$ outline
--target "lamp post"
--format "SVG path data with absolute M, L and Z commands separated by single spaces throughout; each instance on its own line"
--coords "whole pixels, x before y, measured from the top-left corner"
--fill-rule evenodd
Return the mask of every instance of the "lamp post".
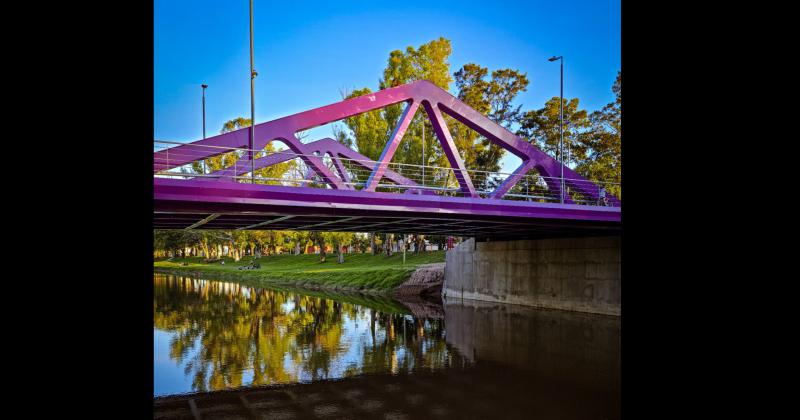
M 559 149 L 559 159 L 561 164 L 560 187 L 560 202 L 564 204 L 564 177 L 563 173 L 564 169 L 563 156 L 563 60 L 563 56 L 553 56 L 548 61 L 552 62 L 558 60 L 560 61 L 560 115 L 559 130 L 560 134 Z
M 203 139 L 207 138 L 206 137 L 206 128 L 205 107 L 205 90 L 209 86 L 205 84 L 201 84 L 202 92 L 202 119 Z M 203 166 L 203 174 L 206 174 L 206 166 L 205 159 L 202 160 Z
M 202 119 L 203 139 L 207 138 L 206 137 L 206 130 L 205 109 L 205 92 L 208 85 L 204 84 L 201 84 L 202 92 Z
M 255 184 L 254 161 L 255 157 L 254 150 L 255 123 L 254 110 L 254 80 L 258 73 L 254 70 L 253 57 L 253 0 L 250 0 L 249 4 L 250 8 L 250 68 L 251 112 L 250 138 L 249 147 L 249 154 L 251 162 L 251 182 Z

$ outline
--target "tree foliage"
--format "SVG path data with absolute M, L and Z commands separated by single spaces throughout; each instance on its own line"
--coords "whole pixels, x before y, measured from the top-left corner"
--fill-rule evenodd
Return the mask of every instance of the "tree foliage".
M 441 37 L 415 48 L 409 45 L 405 51 L 397 50 L 391 52 L 379 84 L 381 90 L 420 80 L 427 80 L 448 91 L 452 79 L 450 74 L 448 60 L 452 51 L 450 40 Z M 360 153 L 373 160 L 378 160 L 391 134 L 397 125 L 406 105 L 396 104 L 345 119 L 345 124 L 349 131 L 348 135 Z M 423 116 L 421 107 L 417 112 L 407 130 L 392 160 L 396 163 L 422 165 L 422 125 L 426 124 L 425 159 L 428 165 L 441 163 L 443 156 L 437 142 L 431 141 L 433 134 L 431 125 Z M 350 92 L 345 98 L 350 98 L 367 94 L 372 92 L 371 88 L 366 87 Z
M 494 121 L 508 128 L 519 119 L 521 105 L 513 106 L 514 102 L 519 93 L 526 91 L 529 82 L 526 74 L 514 69 L 500 69 L 492 71 L 473 63 L 466 64 L 454 74 L 450 74 L 449 57 L 453 50 L 450 41 L 440 37 L 416 48 L 409 46 L 404 50 L 391 51 L 378 88 L 385 89 L 420 80 L 427 80 L 448 91 L 451 83 L 455 81 L 460 99 Z M 359 152 L 373 160 L 378 160 L 403 112 L 405 104 L 396 104 L 345 119 L 346 132 L 339 141 L 346 144 L 353 144 Z M 392 159 L 393 163 L 445 167 L 451 166 L 444 153 L 425 112 L 420 107 L 408 128 Z M 468 169 L 487 171 L 498 171 L 505 150 L 445 114 L 445 120 L 450 130 L 457 148 Z M 456 186 L 455 179 L 449 177 L 450 171 L 433 172 L 429 171 L 424 183 L 436 182 L 440 186 Z M 343 97 L 350 98 L 372 93 L 371 88 L 365 87 L 351 92 Z M 419 169 L 408 169 L 416 181 L 423 182 Z M 478 184 L 488 181 L 483 177 Z M 401 167 L 397 169 L 402 173 L 405 168 Z
M 606 188 L 609 193 L 621 198 L 621 134 L 621 72 L 619 72 L 611 90 L 616 97 L 614 102 L 608 104 L 601 109 L 590 114 L 591 130 L 584 138 L 588 154 L 587 158 L 577 166 L 577 171 L 588 178 L 610 183 Z
M 544 152 L 558 160 L 559 156 L 560 132 L 559 133 L 560 117 L 559 97 L 553 97 L 540 109 L 528 111 L 521 116 L 520 127 L 517 133 L 526 138 Z M 591 125 L 586 111 L 579 108 L 579 98 L 564 98 L 563 114 L 564 124 L 563 134 L 564 142 L 563 148 L 564 152 L 564 161 L 567 162 L 568 150 L 571 155 L 571 162 L 581 162 L 585 157 L 586 152 L 583 141 L 583 134 L 589 129 Z
M 621 198 L 621 189 L 619 183 L 621 179 L 620 153 L 621 141 L 621 72 L 619 72 L 612 88 L 616 96 L 615 101 L 590 114 L 579 108 L 579 98 L 564 99 L 564 161 L 581 175 L 595 181 L 600 181 L 609 193 Z M 547 101 L 543 108 L 526 112 L 522 115 L 518 134 L 527 138 L 539 148 L 553 157 L 558 158 L 559 136 L 559 97 L 554 97 Z
M 512 103 L 519 93 L 526 91 L 529 83 L 526 74 L 512 69 L 500 69 L 492 72 L 491 77 L 487 81 L 488 69 L 473 63 L 467 63 L 455 73 L 455 78 L 459 99 L 496 123 L 508 128 L 519 120 L 521 105 L 514 107 Z M 481 171 L 494 172 L 500 170 L 500 161 L 506 151 L 502 147 L 493 143 L 473 130 L 451 118 L 447 118 L 448 125 L 459 152 L 467 168 Z M 491 187 L 489 177 L 476 178 L 476 187 L 485 189 Z

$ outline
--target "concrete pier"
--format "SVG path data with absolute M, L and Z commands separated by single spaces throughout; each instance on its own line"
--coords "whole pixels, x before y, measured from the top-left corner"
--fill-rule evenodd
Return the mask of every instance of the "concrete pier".
M 542 308 L 555 309 L 619 316 L 621 312 L 620 291 L 620 236 L 477 242 L 472 238 L 447 251 L 443 292 L 448 299 L 463 299 L 524 305 Z

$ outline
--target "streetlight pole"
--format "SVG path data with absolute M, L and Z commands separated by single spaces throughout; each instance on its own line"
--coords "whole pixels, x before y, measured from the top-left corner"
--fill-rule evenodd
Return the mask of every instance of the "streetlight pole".
M 251 120 L 250 131 L 249 154 L 251 162 L 251 182 L 255 184 L 254 161 L 255 157 L 254 150 L 255 123 L 254 110 L 254 80 L 258 73 L 254 70 L 253 47 L 253 0 L 250 0 L 249 4 L 250 18 L 250 75 L 251 79 L 250 83 L 251 97 Z
M 201 84 L 202 92 L 202 109 L 203 139 L 207 138 L 206 137 L 206 127 L 205 106 L 205 92 L 208 85 L 204 84 Z
M 560 61 L 560 115 L 559 130 L 560 134 L 559 149 L 559 158 L 561 166 L 560 184 L 560 202 L 564 204 L 564 178 L 563 139 L 563 61 L 564 63 L 563 56 L 553 56 L 548 61 L 552 62 L 558 60 Z
M 424 187 L 425 179 L 425 163 L 426 165 L 425 156 L 425 128 L 424 119 L 423 117 L 422 126 L 422 165 L 423 163 L 422 172 L 422 184 Z
M 205 90 L 209 86 L 205 84 L 201 84 L 202 92 L 202 111 L 203 139 L 206 139 L 206 127 L 205 106 Z M 205 159 L 202 160 L 203 166 L 203 174 L 206 174 L 206 166 Z

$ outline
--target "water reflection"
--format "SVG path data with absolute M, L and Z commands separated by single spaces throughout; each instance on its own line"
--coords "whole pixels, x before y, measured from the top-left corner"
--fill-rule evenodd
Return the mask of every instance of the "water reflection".
M 156 379 L 154 390 L 156 395 L 203 391 L 211 391 L 248 386 L 315 381 L 323 379 L 342 378 L 368 373 L 407 373 L 422 369 L 435 370 L 452 366 L 463 367 L 469 362 L 447 346 L 444 337 L 444 318 L 414 318 L 408 309 L 394 301 L 362 297 L 351 297 L 356 303 L 318 293 L 314 296 L 286 291 L 253 288 L 237 284 L 154 274 L 154 312 Z
M 157 275 L 154 281 L 155 350 L 155 418 L 192 418 L 190 399 L 201 409 L 202 418 L 245 418 L 255 412 L 264 418 L 319 418 L 318 414 L 332 410 L 356 418 L 458 418 L 465 419 L 508 418 L 616 419 L 620 414 L 620 318 L 536 309 L 522 306 L 454 300 L 435 305 L 421 300 L 412 302 L 357 295 L 259 289 L 230 283 Z M 234 392 L 183 393 L 221 390 L 236 387 Z M 257 387 L 285 383 L 287 387 Z

